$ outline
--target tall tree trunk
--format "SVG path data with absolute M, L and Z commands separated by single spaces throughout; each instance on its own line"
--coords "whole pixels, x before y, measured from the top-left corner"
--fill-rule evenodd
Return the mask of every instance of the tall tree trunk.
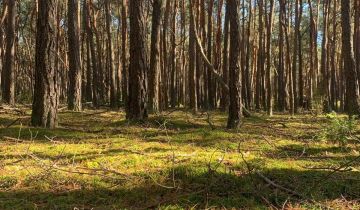
M 288 10 L 284 10 L 284 13 L 286 18 L 284 22 L 285 24 L 283 25 L 285 33 L 286 49 L 286 65 L 288 76 L 287 76 L 289 87 L 289 92 L 288 90 L 289 98 L 289 109 L 290 115 L 294 115 L 295 113 L 295 102 L 294 89 L 295 87 L 293 82 L 294 72 L 292 69 L 291 60 L 291 55 L 290 36 L 291 20 L 291 11 L 290 13 L 291 4 L 292 3 L 287 0 L 284 1 L 288 4 Z M 288 13 L 285 12 L 288 11 Z
M 128 91 L 129 83 L 128 77 L 129 79 L 129 73 L 127 65 L 127 16 L 127 0 L 122 0 L 121 13 L 121 24 L 122 36 L 121 40 L 122 40 L 121 48 L 121 52 L 122 72 L 122 94 L 123 102 L 125 105 L 125 109 L 127 109 L 128 95 L 129 89 Z
M 229 91 L 230 101 L 228 122 L 227 127 L 230 129 L 235 128 L 239 128 L 241 121 L 242 110 L 241 93 L 241 75 L 239 63 L 240 53 L 240 24 L 239 7 L 240 5 L 239 0 L 227 0 L 227 5 L 228 3 L 227 9 L 229 9 L 230 31 L 230 42 L 229 69 L 229 79 L 230 77 L 229 86 Z
M 278 92 L 278 107 L 279 111 L 285 111 L 286 107 L 286 91 L 285 72 L 284 51 L 284 28 L 283 24 L 285 24 L 285 15 L 284 13 L 285 7 L 286 9 L 284 0 L 280 0 L 280 7 L 279 20 L 280 18 L 279 25 L 279 53 L 278 82 L 278 88 L 277 86 Z
M 267 112 L 269 116 L 273 116 L 273 101 L 272 82 L 272 76 L 273 78 L 271 62 L 272 56 L 272 39 L 271 41 L 272 34 L 273 22 L 274 4 L 274 0 L 270 0 L 270 7 L 266 24 L 267 32 L 267 42 L 266 40 L 267 45 L 266 50 L 267 48 L 266 67 L 266 74 L 267 104 Z
M 80 40 L 79 23 L 78 14 L 79 10 L 78 5 L 78 0 L 68 0 L 68 42 L 69 48 L 68 52 L 69 62 L 69 83 L 68 106 L 68 110 L 80 111 L 82 108 L 82 102 L 81 104 L 82 97 L 81 93 L 82 79 L 82 75 L 80 55 Z
M 214 55 L 214 63 L 215 69 L 217 69 L 219 74 L 220 72 L 221 74 L 222 51 L 222 40 L 223 32 L 222 34 L 223 14 L 222 12 L 223 8 L 223 0 L 219 0 L 218 2 L 217 9 L 217 15 L 216 30 L 216 34 L 215 43 L 213 47 Z M 220 99 L 221 95 L 221 88 L 222 87 L 218 86 L 218 83 L 215 79 L 214 84 L 214 90 L 215 94 L 214 95 L 215 103 L 215 107 L 217 107 L 219 99 Z
M 159 89 L 160 59 L 159 61 L 160 55 L 160 29 L 162 12 L 162 8 L 163 0 L 154 0 L 153 3 L 152 25 L 151 40 L 151 51 L 149 77 L 148 76 L 149 82 L 148 81 L 149 89 L 149 111 L 157 114 L 160 110 L 159 103 Z
M 171 38 L 171 48 L 170 57 L 171 65 L 170 70 L 171 68 L 170 77 L 170 103 L 172 108 L 175 108 L 177 99 L 176 96 L 176 49 L 176 25 L 177 5 L 177 1 L 174 1 L 173 4 L 173 11 L 171 19 L 171 31 L 172 29 Z
M 127 113 L 127 119 L 134 120 L 143 120 L 148 117 L 147 106 L 147 72 L 148 68 L 147 63 L 146 30 L 145 10 L 146 2 L 142 0 L 130 0 L 130 56 L 129 79 L 129 93 Z
M 359 0 L 355 0 L 354 3 L 355 13 L 354 28 L 355 26 L 354 35 L 355 33 L 354 43 L 355 57 L 356 69 L 358 77 L 358 83 L 360 83 L 360 2 Z
M 256 20 L 253 17 L 252 6 L 252 1 L 249 1 L 249 6 L 248 4 L 249 9 L 248 20 L 247 30 L 246 41 L 247 46 L 246 47 L 246 53 L 245 70 L 244 74 L 246 78 L 244 79 L 245 81 L 246 99 L 244 103 L 248 109 L 252 108 L 253 104 L 253 89 L 252 84 L 253 84 L 252 80 L 251 61 L 251 56 L 253 43 L 251 43 L 251 35 L 252 31 L 251 29 L 252 19 Z M 246 46 L 242 47 L 245 48 L 245 47 Z
M 329 18 L 330 0 L 326 0 L 324 1 L 323 10 L 323 15 L 324 13 L 323 22 L 323 35 L 322 42 L 321 63 L 321 68 L 320 66 L 321 72 L 321 82 L 320 86 L 321 90 L 321 94 L 324 98 L 323 103 L 323 111 L 325 112 L 329 112 L 331 111 L 330 100 L 329 77 L 329 73 L 328 68 L 329 70 L 328 54 L 329 50 L 328 49 L 328 38 Z
M 16 34 L 15 30 L 17 11 L 17 5 L 16 1 L 12 0 L 7 0 L 7 5 L 8 9 L 6 21 L 6 34 L 5 53 L 3 71 L 3 83 L 4 81 L 3 88 L 3 98 L 4 102 L 14 106 L 15 102 L 15 48 Z
M 112 33 L 111 26 L 112 22 L 111 7 L 111 2 L 110 0 L 106 0 L 105 4 L 106 22 L 107 43 L 107 52 L 106 50 L 107 56 L 107 72 L 109 76 L 110 82 L 110 107 L 113 108 L 117 108 L 117 91 L 116 78 L 116 74 L 113 61 L 114 59 L 113 45 L 112 38 Z
M 223 53 L 222 73 L 224 81 L 227 84 L 229 84 L 229 58 L 228 56 L 229 52 L 229 11 L 231 10 L 226 7 L 229 7 L 229 4 L 226 4 L 225 20 L 224 21 L 224 34 Z M 222 87 L 222 89 L 221 106 L 222 110 L 227 110 L 229 105 L 229 96 L 227 91 L 226 88 Z
M 92 97 L 92 102 L 94 107 L 98 107 L 99 105 L 99 74 L 97 57 L 95 47 L 94 38 L 94 34 L 92 26 L 92 18 L 91 20 L 92 13 L 90 3 L 91 5 L 91 0 L 86 0 L 85 2 L 86 8 L 84 12 L 86 13 L 86 21 L 85 26 L 86 30 L 87 40 L 89 46 L 90 52 L 91 61 L 92 77 L 92 92 L 93 90 Z
M 207 12 L 208 10 L 207 35 L 207 56 L 208 60 L 212 63 L 212 48 L 213 24 L 213 20 L 212 16 L 213 14 L 214 0 L 209 0 L 208 3 L 208 7 Z M 216 102 L 215 96 L 216 98 L 214 83 L 212 74 L 210 69 L 207 69 L 207 90 L 208 100 L 206 106 L 211 109 L 215 108 L 215 100 Z
M 197 103 L 197 93 L 196 88 L 197 84 L 196 75 L 196 68 L 195 70 L 196 64 L 196 45 L 195 38 L 196 40 L 195 29 L 195 19 L 193 9 L 194 11 L 194 6 L 192 1 L 191 0 L 189 4 L 190 20 L 191 18 L 189 29 L 189 74 L 188 72 L 189 79 L 188 77 L 189 83 L 189 92 L 190 102 L 189 107 L 195 114 L 197 111 L 198 106 Z
M 169 65 L 168 42 L 168 30 L 169 20 L 171 9 L 171 2 L 173 1 L 167 0 L 166 4 L 163 21 L 162 42 L 162 65 L 160 89 L 161 93 L 160 105 L 161 109 L 167 109 L 168 107 L 169 100 L 168 95 L 168 84 L 169 79 L 168 77 Z
M 341 15 L 342 37 L 342 52 L 344 72 L 346 76 L 346 84 L 345 107 L 345 111 L 350 115 L 357 115 L 360 113 L 359 96 L 358 90 L 357 73 L 355 68 L 355 64 L 351 42 L 351 35 L 350 4 L 350 0 L 341 0 Z
M 301 45 L 299 45 L 299 40 L 301 39 L 300 30 L 300 0 L 296 0 L 295 7 L 295 26 L 294 37 L 293 52 L 293 56 L 292 61 L 293 59 L 292 68 L 292 79 L 292 83 L 294 102 L 294 113 L 298 112 L 298 86 L 298 81 L 297 76 L 299 52 Z
M 264 71 L 265 57 L 264 59 L 265 54 L 264 41 L 264 26 L 263 21 L 264 7 L 263 0 L 259 0 L 258 3 L 259 10 L 258 27 L 259 38 L 258 49 L 256 75 L 256 88 L 255 107 L 258 111 L 259 110 L 261 109 L 262 97 L 263 81 L 262 83 L 262 75 Z
M 331 53 L 329 57 L 330 57 L 330 74 L 329 78 L 330 82 L 330 106 L 333 108 L 331 109 L 337 111 L 337 71 L 336 56 L 337 48 L 336 50 L 337 44 L 337 39 L 336 41 L 337 33 L 337 17 L 336 19 L 337 13 L 337 0 L 333 0 L 333 6 L 332 27 L 332 37 L 329 49 Z
M 302 42 L 302 38 L 301 27 L 303 16 L 303 0 L 299 0 L 299 6 L 298 11 L 299 9 L 297 29 L 298 37 L 297 44 L 298 42 L 298 63 L 299 61 L 298 70 L 298 100 L 295 102 L 299 105 L 296 106 L 302 106 L 304 102 L 304 84 L 303 65 L 303 53 L 302 46 L 303 48 Z
M 55 128 L 57 124 L 58 95 L 57 76 L 57 71 L 55 68 L 55 34 L 54 29 L 56 26 L 57 0 L 39 0 L 38 3 L 37 32 L 36 36 L 35 75 L 35 79 L 34 96 L 32 110 L 32 119 L 31 121 L 33 126 L 40 126 L 50 128 Z
M 318 61 L 317 57 L 318 53 L 317 41 L 318 37 L 317 26 L 317 18 L 315 17 L 313 4 L 312 0 L 308 0 L 309 9 L 310 17 L 310 50 L 309 54 L 310 64 L 310 74 L 308 79 L 309 81 L 308 108 L 311 110 L 313 107 L 314 90 L 317 82 L 316 77 L 318 70 Z

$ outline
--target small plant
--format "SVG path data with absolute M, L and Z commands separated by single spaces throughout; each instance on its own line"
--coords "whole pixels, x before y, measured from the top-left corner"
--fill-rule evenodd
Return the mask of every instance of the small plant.
M 9 189 L 16 185 L 18 181 L 17 180 L 16 178 L 5 176 L 0 176 L 0 190 Z
M 324 129 L 321 135 L 322 139 L 336 143 L 338 143 L 343 146 L 347 145 L 349 141 L 350 140 L 354 140 L 355 138 L 353 134 L 356 128 L 356 122 L 355 117 L 344 118 L 340 117 L 334 112 L 331 113 L 326 115 L 327 119 L 331 120 L 330 121 L 330 124 L 324 128 Z

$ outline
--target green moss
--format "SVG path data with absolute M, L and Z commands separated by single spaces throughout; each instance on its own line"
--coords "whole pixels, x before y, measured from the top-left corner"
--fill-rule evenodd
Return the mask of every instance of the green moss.
M 181 209 L 225 208 L 268 209 L 269 203 L 280 208 L 287 200 L 289 207 L 300 208 L 319 209 L 323 206 L 330 206 L 335 209 L 345 205 L 355 208 L 360 206 L 356 201 L 359 197 L 360 181 L 360 166 L 358 162 L 352 165 L 353 171 L 337 173 L 328 178 L 329 171 L 311 169 L 311 167 L 336 167 L 358 156 L 358 147 L 355 143 L 344 147 L 312 139 L 314 135 L 328 125 L 326 118 L 322 116 L 315 118 L 309 115 L 291 117 L 284 115 L 276 115 L 271 118 L 258 115 L 245 119 L 244 123 L 238 131 L 226 130 L 226 115 L 219 112 L 210 112 L 210 118 L 215 130 L 208 124 L 206 115 L 191 115 L 181 110 L 162 116 L 151 116 L 147 122 L 140 124 L 126 121 L 123 113 L 104 110 L 100 111 L 87 111 L 78 113 L 66 112 L 60 114 L 60 129 L 50 130 L 28 127 L 29 116 L 7 128 L 5 128 L 19 116 L 8 114 L 0 117 L 0 209 L 71 209 L 75 208 L 90 209 L 132 209 L 136 208 Z M 249 173 L 248 169 L 260 171 L 276 183 L 302 194 L 304 198 L 300 199 L 271 186 L 254 173 Z M 15 141 L 7 137 L 19 139 Z M 344 204 L 343 197 L 347 199 Z

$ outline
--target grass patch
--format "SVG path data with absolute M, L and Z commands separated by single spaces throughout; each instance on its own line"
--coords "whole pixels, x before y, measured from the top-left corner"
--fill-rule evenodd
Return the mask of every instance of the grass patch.
M 320 141 L 313 137 L 331 123 L 323 116 L 314 117 L 310 115 L 291 117 L 284 115 L 276 115 L 272 118 L 259 115 L 246 119 L 240 130 L 234 131 L 225 129 L 226 115 L 219 112 L 212 112 L 210 118 L 215 129 L 207 123 L 208 116 L 204 114 L 195 116 L 180 110 L 160 116 L 151 116 L 147 122 L 141 124 L 126 122 L 124 113 L 105 110 L 95 111 L 87 110 L 83 112 L 61 112 L 59 129 L 49 130 L 29 127 L 29 116 L 19 116 L 15 113 L 1 115 L 0 123 L 0 209 L 152 209 L 182 209 L 227 208 L 265 209 L 271 207 L 282 207 L 306 209 L 339 208 L 343 207 L 359 209 L 360 187 L 360 163 L 355 161 L 342 172 L 334 172 L 330 171 L 360 156 L 357 143 L 350 143 L 345 147 L 329 141 Z M 301 199 L 273 186 L 257 175 L 255 171 L 262 173 L 275 183 L 301 194 Z M 360 125 L 356 124 L 354 134 L 359 130 Z M 9 127 L 18 117 L 22 119 Z

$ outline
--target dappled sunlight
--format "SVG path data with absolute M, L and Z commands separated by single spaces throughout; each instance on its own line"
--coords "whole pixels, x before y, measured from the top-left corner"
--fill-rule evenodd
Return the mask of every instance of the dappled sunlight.
M 9 126 L 17 117 L 16 113 L 7 115 L 0 122 L 1 151 L 0 156 L 0 208 L 7 208 L 80 208 L 165 208 L 207 208 L 211 207 L 238 208 L 263 208 L 269 205 L 295 207 L 337 207 L 348 205 L 354 208 L 358 206 L 360 182 L 359 161 L 334 173 L 336 168 L 358 157 L 358 144 L 349 144 L 344 147 L 315 138 L 313 134 L 321 132 L 327 121 L 320 117 L 318 122 L 309 115 L 289 118 L 285 114 L 269 118 L 258 115 L 246 119 L 239 130 L 225 130 L 226 120 L 224 114 L 217 112 L 210 113 L 212 127 L 208 121 L 208 116 L 199 114 L 195 116 L 184 111 L 173 111 L 167 115 L 151 116 L 147 122 L 139 123 L 125 121 L 123 114 L 104 110 L 72 114 L 67 112 L 61 113 L 60 129 L 46 130 L 28 126 L 27 117 Z M 319 126 L 308 129 L 314 122 Z M 295 196 L 288 191 L 296 192 Z M 270 179 L 275 185 L 268 183 Z

